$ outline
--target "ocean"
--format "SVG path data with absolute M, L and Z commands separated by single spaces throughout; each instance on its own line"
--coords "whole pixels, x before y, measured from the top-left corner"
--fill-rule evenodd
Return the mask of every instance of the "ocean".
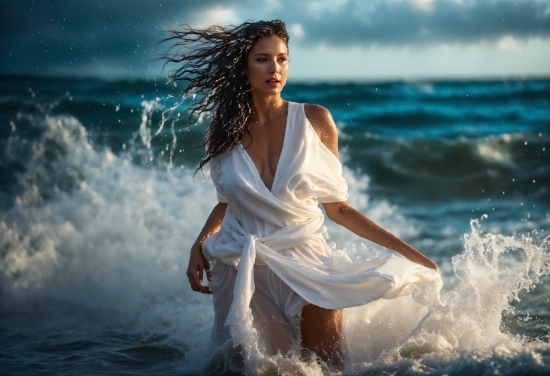
M 204 150 L 200 146 L 209 118 L 205 116 L 186 128 L 188 102 L 178 96 L 178 88 L 162 79 L 108 81 L 89 79 L 20 76 L 0 78 L 0 373 L 8 375 L 192 375 L 215 374 L 208 348 L 213 315 L 210 297 L 191 292 L 185 275 L 189 249 L 217 198 L 207 170 L 194 173 Z M 550 79 L 528 80 L 383 82 L 361 83 L 288 83 L 282 95 L 286 100 L 319 104 L 330 109 L 339 130 L 339 150 L 349 188 L 349 202 L 379 224 L 422 251 L 441 266 L 444 282 L 440 297 L 443 306 L 401 343 L 375 353 L 377 337 L 361 344 L 343 374 L 358 375 L 550 375 Z M 328 221 L 330 239 L 353 258 L 366 258 L 383 250 Z M 293 374 L 320 375 L 319 366 L 295 363 Z

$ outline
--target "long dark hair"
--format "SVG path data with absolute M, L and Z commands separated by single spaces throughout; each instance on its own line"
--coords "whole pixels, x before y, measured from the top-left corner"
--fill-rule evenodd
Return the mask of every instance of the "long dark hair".
M 205 29 L 195 29 L 186 24 L 184 30 L 168 30 L 169 36 L 162 41 L 176 41 L 161 58 L 165 61 L 165 65 L 171 63 L 179 64 L 179 68 L 169 71 L 168 78 L 173 81 L 187 81 L 188 83 L 181 93 L 182 96 L 199 95 L 201 101 L 193 102 L 189 107 L 191 114 L 188 119 L 188 125 L 194 124 L 201 113 L 210 112 L 212 116 L 212 122 L 207 131 L 202 147 L 207 146 L 206 156 L 202 159 L 196 171 L 200 169 L 214 157 L 237 145 L 246 129 L 246 124 L 252 110 L 252 98 L 250 86 L 244 71 L 247 65 L 248 55 L 254 45 L 261 37 L 274 35 L 282 38 L 288 48 L 289 37 L 284 23 L 280 19 L 271 21 L 246 22 L 238 26 L 223 27 L 219 26 L 212 26 Z

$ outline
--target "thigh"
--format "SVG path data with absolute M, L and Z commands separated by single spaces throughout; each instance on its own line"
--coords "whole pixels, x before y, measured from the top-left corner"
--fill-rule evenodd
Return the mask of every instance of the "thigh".
M 342 328 L 343 324 L 343 310 L 332 310 L 323 308 L 310 304 L 302 309 L 300 328 L 302 344 L 302 347 L 308 350 L 313 351 L 323 360 L 333 365 L 341 365 L 343 358 Z
M 306 302 L 289 287 L 266 265 L 255 265 L 254 270 L 255 290 L 250 307 L 253 313 L 255 325 L 264 343 L 266 350 L 271 354 L 277 353 L 278 351 L 284 354 L 291 350 L 297 343 L 299 336 L 299 313 Z
M 253 295 L 250 305 L 254 320 L 254 326 L 256 327 L 260 340 L 262 346 L 269 355 L 274 355 L 279 352 L 284 355 L 288 353 L 293 347 L 295 340 L 291 323 L 287 319 L 281 308 L 268 296 L 261 290 L 257 289 Z
M 217 346 L 222 344 L 231 338 L 229 330 L 225 325 L 228 314 L 232 301 L 233 291 L 237 272 L 234 267 L 225 264 L 217 260 L 212 269 L 212 280 L 209 284 L 212 291 L 214 311 L 215 315 L 214 319 L 214 323 L 212 331 L 212 341 Z
M 319 307 L 312 304 L 309 304 L 302 308 L 301 323 L 301 328 L 302 342 L 306 341 L 307 342 L 326 337 L 339 337 L 342 331 L 343 315 L 343 310 L 332 310 Z

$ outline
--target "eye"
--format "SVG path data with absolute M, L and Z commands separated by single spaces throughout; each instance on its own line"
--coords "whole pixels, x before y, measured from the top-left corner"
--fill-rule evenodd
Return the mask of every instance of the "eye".
M 259 58 L 255 61 L 261 62 L 265 62 L 266 60 L 266 58 L 262 57 Z

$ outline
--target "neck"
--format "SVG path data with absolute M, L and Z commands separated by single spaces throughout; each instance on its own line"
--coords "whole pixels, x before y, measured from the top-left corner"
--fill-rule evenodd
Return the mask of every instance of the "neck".
M 253 96 L 253 106 L 251 115 L 250 120 L 261 124 L 267 122 L 272 118 L 280 116 L 285 110 L 284 106 L 285 102 L 280 95 L 272 96 Z

